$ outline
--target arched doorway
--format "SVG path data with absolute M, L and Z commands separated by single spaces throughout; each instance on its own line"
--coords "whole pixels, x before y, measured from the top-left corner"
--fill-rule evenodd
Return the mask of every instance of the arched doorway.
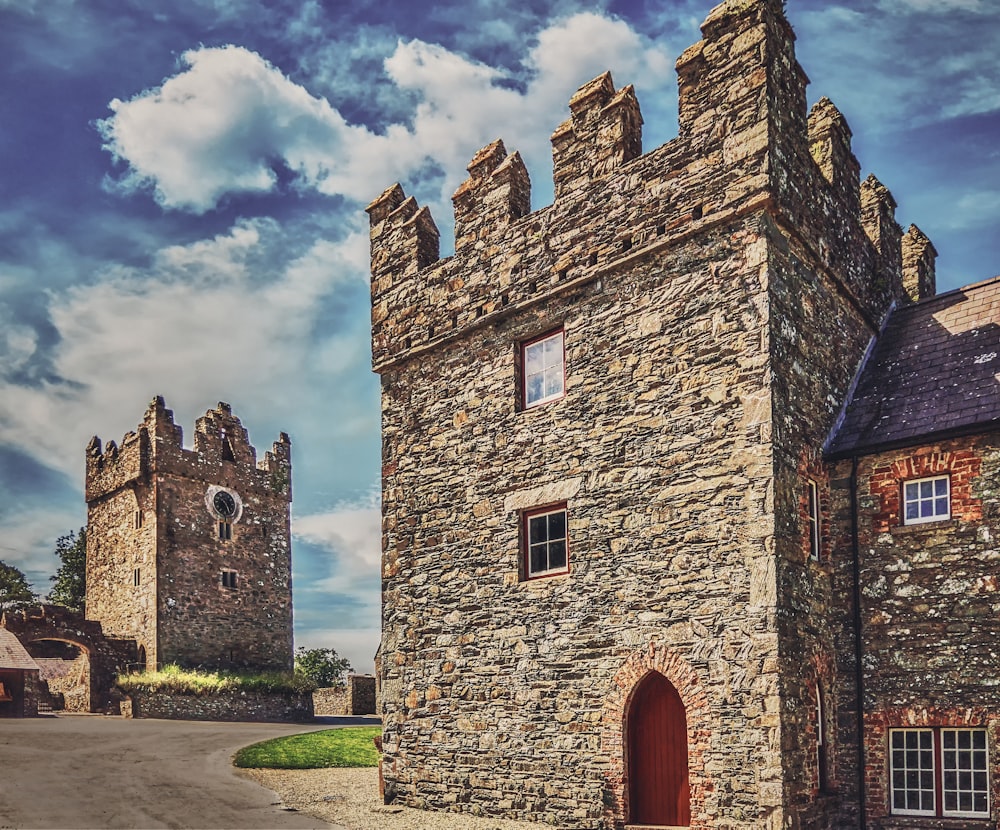
M 652 671 L 637 686 L 632 697 L 627 716 L 626 749 L 629 789 L 629 822 L 635 824 L 678 827 L 690 825 L 690 791 L 688 773 L 687 723 L 684 705 L 675 687 L 660 673 Z

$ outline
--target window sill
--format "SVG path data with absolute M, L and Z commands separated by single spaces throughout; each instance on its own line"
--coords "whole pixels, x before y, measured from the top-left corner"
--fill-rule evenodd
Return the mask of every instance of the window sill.
M 997 826 L 991 818 L 949 818 L 925 816 L 914 816 L 891 815 L 881 818 L 878 826 L 887 830 L 991 830 Z
M 889 528 L 889 532 L 893 535 L 907 535 L 924 532 L 946 529 L 952 529 L 956 528 L 961 524 L 958 519 L 953 518 L 949 519 L 943 519 L 936 521 L 894 526 Z

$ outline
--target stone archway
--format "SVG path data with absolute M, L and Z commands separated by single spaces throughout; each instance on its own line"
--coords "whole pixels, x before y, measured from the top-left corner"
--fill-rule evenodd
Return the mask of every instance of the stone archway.
M 113 638 L 105 635 L 99 622 L 86 620 L 82 614 L 59 606 L 41 605 L 14 612 L 7 612 L 0 619 L 0 625 L 13 633 L 29 652 L 57 651 L 59 647 L 38 645 L 42 643 L 63 643 L 73 647 L 86 657 L 86 672 L 82 659 L 76 666 L 81 683 L 73 683 L 73 688 L 83 687 L 76 697 L 77 711 L 101 712 L 112 706 L 116 676 L 135 665 L 137 658 L 137 647 L 134 640 Z
M 82 644 L 62 639 L 51 638 L 23 641 L 24 647 L 39 666 L 39 679 L 44 682 L 43 689 L 48 688 L 51 709 L 72 712 L 93 712 L 93 694 L 90 650 Z

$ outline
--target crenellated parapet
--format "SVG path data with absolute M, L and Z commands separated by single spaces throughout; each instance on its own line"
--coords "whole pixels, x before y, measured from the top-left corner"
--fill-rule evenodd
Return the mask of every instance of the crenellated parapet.
M 553 175 L 556 201 L 586 190 L 594 182 L 612 174 L 625 163 L 642 154 L 642 117 L 634 89 L 631 85 L 616 91 L 609 71 L 580 88 L 570 99 L 569 106 L 571 116 L 560 125 L 551 136 L 553 156 Z
M 457 255 L 483 245 L 490 236 L 494 236 L 511 223 L 530 212 L 530 181 L 527 169 L 518 152 L 508 156 L 502 141 L 498 139 L 478 152 L 467 167 L 469 177 L 456 191 L 452 197 L 455 217 L 455 246 Z
M 119 445 L 110 440 L 102 449 L 101 440 L 95 435 L 86 448 L 86 500 L 90 502 L 126 487 L 141 487 L 150 483 L 151 476 L 157 472 L 186 473 L 202 477 L 206 469 L 217 468 L 216 478 L 221 481 L 227 478 L 226 464 L 245 479 L 257 482 L 258 486 L 284 493 L 291 499 L 291 469 L 290 438 L 283 432 L 262 461 L 257 461 L 255 448 L 250 444 L 247 432 L 228 404 L 222 402 L 196 421 L 193 450 L 184 449 L 182 428 L 174 422 L 173 412 L 166 408 L 163 396 L 156 396 L 149 405 L 136 431 L 126 433 Z
M 568 102 L 569 115 L 552 134 L 554 202 L 531 212 L 529 175 L 519 152 L 508 153 L 500 138 L 473 154 L 467 178 L 454 193 L 455 255 L 439 257 L 439 233 L 430 212 L 395 183 L 368 206 L 371 242 L 373 361 L 376 370 L 473 327 L 489 324 L 528 305 L 543 306 L 549 296 L 598 280 L 636 259 L 672 248 L 699 233 L 754 212 L 766 211 L 828 277 L 840 283 L 839 290 L 875 328 L 894 298 L 902 296 L 902 241 L 891 194 L 872 177 L 862 185 L 847 118 L 825 97 L 807 113 L 805 90 L 808 80 L 794 54 L 794 35 L 779 0 L 728 0 L 712 10 L 702 27 L 703 38 L 678 58 L 679 135 L 649 153 L 642 153 L 642 114 L 632 85 L 617 88 L 608 72 L 581 86 Z

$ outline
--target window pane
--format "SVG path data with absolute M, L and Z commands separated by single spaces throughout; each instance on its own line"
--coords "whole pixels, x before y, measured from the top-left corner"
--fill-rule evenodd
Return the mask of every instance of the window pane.
M 921 499 L 927 499 L 933 497 L 933 482 L 929 481 L 923 481 L 919 483 L 920 485 L 920 495 Z
M 544 341 L 544 361 L 546 367 L 561 365 L 563 356 L 562 335 L 560 334 Z
M 948 514 L 948 498 L 939 498 L 935 500 L 935 514 L 937 515 L 944 516 Z
M 543 361 L 543 349 L 542 344 L 536 343 L 525 347 L 525 372 L 529 375 L 541 372 L 544 366 Z
M 544 396 L 548 397 L 557 395 L 561 393 L 563 389 L 563 376 L 561 367 L 546 370 L 544 377 Z
M 566 546 L 564 541 L 552 542 L 549 546 L 549 568 L 553 569 L 558 568 L 564 568 L 566 565 Z
M 906 519 L 914 519 L 918 518 L 918 502 L 912 502 L 907 504 L 906 509 Z
M 548 521 L 549 539 L 565 539 L 566 535 L 566 513 L 563 511 L 548 515 Z
M 935 481 L 935 493 L 939 496 L 947 496 L 948 492 L 948 478 L 942 478 Z
M 923 518 L 929 517 L 933 515 L 932 509 L 933 503 L 929 501 L 922 501 L 919 503 L 920 507 L 920 517 Z
M 529 403 L 542 399 L 543 395 L 543 377 L 541 373 L 529 376 L 526 383 L 526 402 Z
M 529 517 L 529 542 L 533 545 L 547 541 L 546 516 Z
M 536 573 L 547 570 L 546 553 L 546 546 L 544 544 L 530 547 L 530 573 Z
M 916 499 L 918 495 L 918 487 L 916 483 L 907 483 L 905 486 L 905 498 L 908 502 Z

